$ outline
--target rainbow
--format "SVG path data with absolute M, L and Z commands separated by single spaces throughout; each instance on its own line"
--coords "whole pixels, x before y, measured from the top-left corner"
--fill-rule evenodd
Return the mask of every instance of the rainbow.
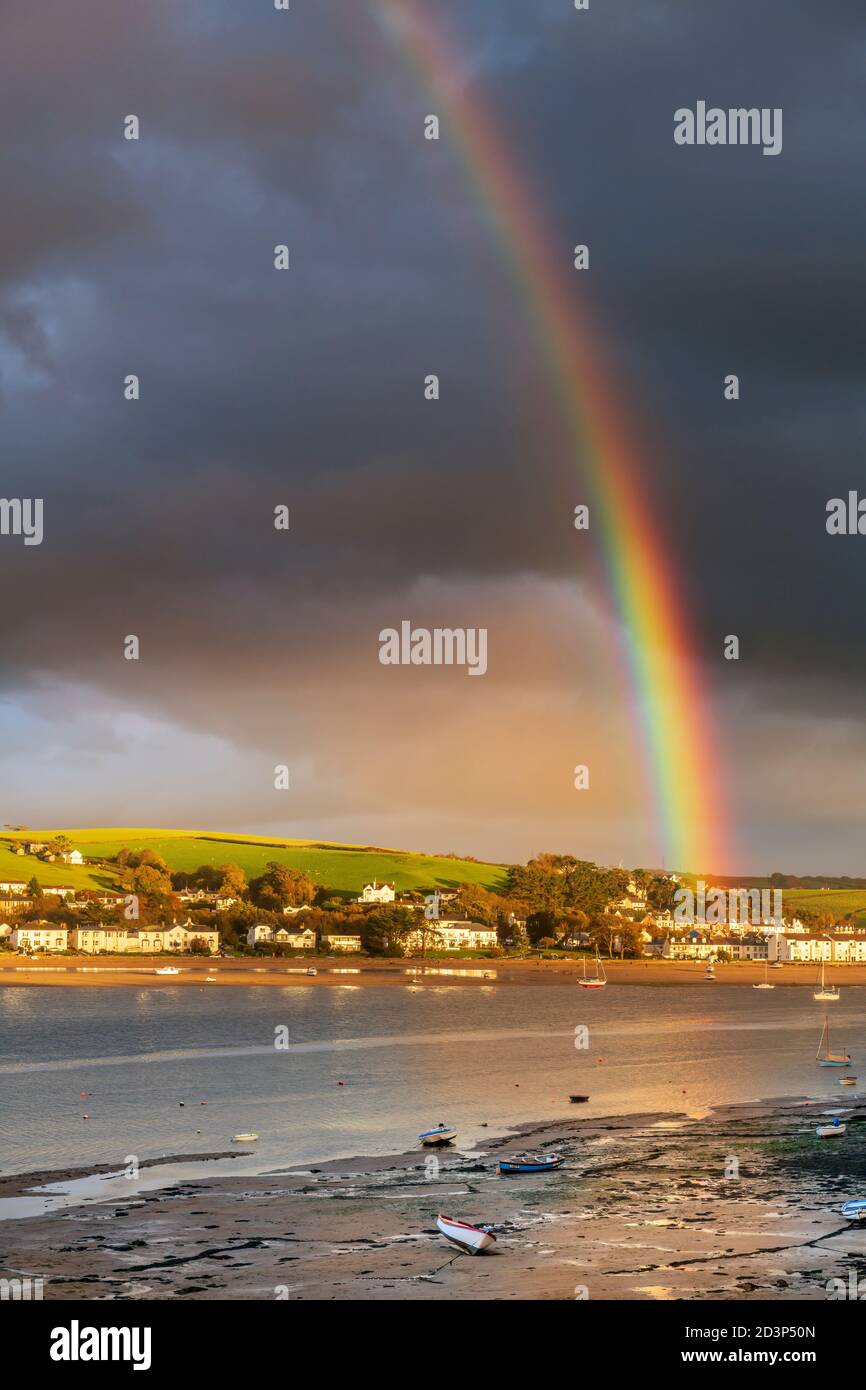
M 437 0 L 372 0 L 374 11 L 389 37 L 404 53 L 447 121 L 453 144 L 500 241 L 548 359 L 569 436 L 587 474 L 588 500 L 593 530 L 602 534 L 604 569 L 613 603 L 620 654 L 633 695 L 657 848 L 668 867 L 700 872 L 731 868 L 719 755 L 682 597 L 646 493 L 639 456 L 626 430 L 622 409 L 603 370 L 599 334 L 572 306 L 573 287 L 564 279 L 568 248 L 553 241 L 539 214 L 539 202 L 475 85 L 460 81 L 462 59 L 459 47 L 433 15 Z

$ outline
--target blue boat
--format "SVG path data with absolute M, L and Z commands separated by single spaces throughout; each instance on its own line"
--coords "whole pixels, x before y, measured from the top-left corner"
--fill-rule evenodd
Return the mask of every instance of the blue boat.
M 442 1121 L 435 1128 L 421 1133 L 418 1137 L 420 1143 L 425 1146 L 437 1146 L 449 1144 L 456 1138 L 456 1130 L 447 1126 Z
M 549 1172 L 559 1168 L 565 1160 L 562 1154 L 538 1152 L 512 1155 L 511 1159 L 500 1159 L 498 1164 L 500 1173 L 505 1174 Z
M 860 1200 L 847 1201 L 840 1209 L 841 1215 L 849 1221 L 866 1221 L 866 1200 Z

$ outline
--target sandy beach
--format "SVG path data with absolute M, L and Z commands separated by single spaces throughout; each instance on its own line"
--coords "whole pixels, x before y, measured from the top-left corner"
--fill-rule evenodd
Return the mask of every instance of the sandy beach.
M 254 1177 L 228 1175 L 136 1192 L 127 1200 L 94 1201 L 59 1213 L 0 1222 L 2 1267 L 45 1279 L 45 1298 L 58 1299 L 499 1299 L 710 1299 L 827 1300 L 829 1280 L 846 1280 L 866 1255 L 866 1230 L 849 1226 L 837 1213 L 840 1202 L 863 1191 L 866 1107 L 852 1106 L 846 1136 L 827 1142 L 813 1137 L 824 1103 L 795 1099 L 724 1108 L 703 1118 L 654 1114 L 537 1124 L 475 1152 L 413 1152 L 385 1158 L 362 1158 Z M 438 1211 L 494 1227 L 495 1252 L 474 1259 L 453 1250 L 435 1230 Z M 497 1157 L 528 1145 L 564 1152 L 568 1163 L 557 1172 L 533 1177 L 501 1177 Z M 1 1198 L 72 1175 L 57 1173 L 0 1180 Z
M 324 987 L 347 984 L 404 987 L 416 978 L 440 979 L 450 985 L 558 985 L 575 986 L 581 968 L 577 960 L 438 960 L 425 965 L 410 959 L 371 959 L 348 956 L 299 960 L 225 959 L 184 959 L 175 962 L 181 973 L 161 976 L 155 972 L 170 963 L 165 957 L 135 958 L 50 957 L 38 962 L 10 955 L 0 959 L 0 986 L 171 987 L 241 985 Z M 691 961 L 617 960 L 603 962 L 611 985 L 694 985 L 702 982 L 709 991 L 721 986 L 755 984 L 765 979 L 763 962 L 734 962 L 716 966 L 715 982 L 704 982 L 705 964 Z M 814 987 L 816 967 L 810 964 L 790 964 L 772 972 L 773 985 Z M 833 978 L 840 983 L 866 986 L 866 965 L 833 964 Z M 316 975 L 307 975 L 308 966 L 316 969 Z

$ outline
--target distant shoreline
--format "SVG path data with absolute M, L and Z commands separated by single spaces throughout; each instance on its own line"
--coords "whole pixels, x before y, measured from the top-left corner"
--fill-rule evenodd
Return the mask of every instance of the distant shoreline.
M 0 986 L 87 987 L 117 988 L 261 986 L 285 987 L 456 986 L 562 985 L 576 988 L 581 969 L 577 960 L 511 960 L 455 958 L 423 963 L 410 959 L 368 959 L 355 956 L 266 959 L 259 958 L 217 959 L 182 957 L 171 962 L 181 971 L 179 975 L 159 975 L 154 972 L 168 964 L 170 958 L 86 957 L 48 957 L 39 963 L 10 956 L 8 960 L 0 957 Z M 647 960 L 603 961 L 610 985 L 702 985 L 709 993 L 717 986 L 758 984 L 764 980 L 764 962 L 734 962 L 715 966 L 715 982 L 706 981 L 704 962 Z M 816 965 L 798 962 L 773 971 L 770 983 L 780 987 L 814 987 Z M 839 985 L 866 985 L 866 964 L 833 964 L 830 976 Z M 315 975 L 306 974 L 308 967 L 317 970 Z

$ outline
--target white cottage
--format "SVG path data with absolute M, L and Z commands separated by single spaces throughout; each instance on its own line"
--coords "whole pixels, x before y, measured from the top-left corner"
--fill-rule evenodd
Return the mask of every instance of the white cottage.
M 360 903 L 368 903 L 389 904 L 394 902 L 396 895 L 394 883 L 384 883 L 380 886 L 375 880 L 371 883 L 367 883 L 363 886 L 362 893 L 356 901 Z

